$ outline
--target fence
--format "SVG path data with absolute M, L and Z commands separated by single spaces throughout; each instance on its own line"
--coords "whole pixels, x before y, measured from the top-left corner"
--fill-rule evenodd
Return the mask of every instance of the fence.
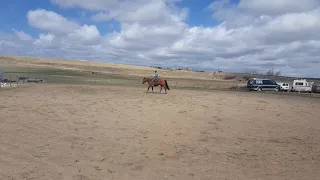
M 142 78 L 137 77 L 135 78 L 114 76 L 110 75 L 106 76 L 89 76 L 91 77 L 83 76 L 61 75 L 55 74 L 47 75 L 49 74 L 44 75 L 38 74 L 35 76 L 25 76 L 21 74 L 17 75 L 12 74 L 3 81 L 10 84 L 14 83 L 18 85 L 21 84 L 40 83 L 44 82 L 48 83 L 79 84 L 102 85 L 118 85 L 141 86 L 147 86 L 142 84 Z M 170 88 L 177 89 L 184 89 L 207 90 L 243 90 L 243 83 L 235 81 L 219 81 L 205 80 L 183 79 L 166 79 Z
M 2 87 L 14 87 L 19 85 L 35 83 L 40 83 L 47 82 L 45 83 L 70 84 L 77 84 L 100 85 L 108 85 L 131 86 L 138 86 L 142 87 L 147 85 L 142 83 L 142 78 L 133 78 L 110 76 L 106 76 L 102 78 L 98 78 L 75 76 L 48 75 L 44 76 L 16 76 L 10 75 L 0 83 Z M 177 89 L 200 90 L 216 90 L 247 91 L 246 84 L 242 82 L 234 81 L 222 81 L 202 80 L 198 80 L 190 79 L 186 80 L 180 79 L 167 79 L 170 89 Z M 314 86 L 312 92 L 315 93 L 320 93 L 320 86 Z
M 38 83 L 41 83 L 43 80 L 40 78 L 32 78 L 31 80 L 29 76 L 18 76 L 14 78 L 13 77 L 15 76 L 7 76 L 9 77 L 2 78 L 0 81 L 0 87 L 15 87 L 20 84 Z

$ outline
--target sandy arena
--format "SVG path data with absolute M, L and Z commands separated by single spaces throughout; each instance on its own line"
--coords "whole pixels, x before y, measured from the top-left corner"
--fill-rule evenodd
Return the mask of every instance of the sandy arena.
M 0 156 L 0 180 L 7 180 L 112 180 L 160 180 L 164 179 L 187 180 L 212 180 L 216 179 L 239 180 L 317 180 L 320 176 L 320 99 L 312 98 L 255 93 L 212 91 L 213 92 L 178 90 L 173 89 L 166 94 L 145 94 L 147 88 L 119 86 L 54 85 L 40 84 L 0 91 Z

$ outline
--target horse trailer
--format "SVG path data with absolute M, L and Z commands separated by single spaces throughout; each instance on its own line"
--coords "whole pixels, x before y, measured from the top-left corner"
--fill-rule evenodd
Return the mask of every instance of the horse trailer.
M 294 80 L 293 83 L 292 87 L 292 91 L 299 92 L 312 92 L 312 87 L 314 83 L 315 82 L 309 82 L 305 79 L 301 79 L 297 80 Z

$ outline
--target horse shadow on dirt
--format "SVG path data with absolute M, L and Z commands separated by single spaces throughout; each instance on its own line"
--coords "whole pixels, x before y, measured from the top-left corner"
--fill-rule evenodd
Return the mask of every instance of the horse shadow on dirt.
M 144 93 L 151 94 L 163 94 L 164 95 L 168 93 L 163 92 L 146 92 Z

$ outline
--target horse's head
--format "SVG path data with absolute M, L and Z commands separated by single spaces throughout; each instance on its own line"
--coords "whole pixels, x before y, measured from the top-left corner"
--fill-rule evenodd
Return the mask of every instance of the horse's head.
M 142 83 L 143 85 L 145 83 L 147 79 L 144 77 Z

